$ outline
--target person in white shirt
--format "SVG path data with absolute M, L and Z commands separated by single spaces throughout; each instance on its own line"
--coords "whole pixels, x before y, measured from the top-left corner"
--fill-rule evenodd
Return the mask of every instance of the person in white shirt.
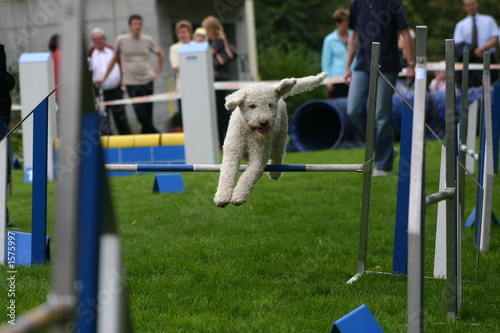
M 478 13 L 478 4 L 476 0 L 462 0 L 463 10 L 467 13 L 467 17 L 457 23 L 454 32 L 454 40 L 456 45 L 459 61 L 462 61 L 463 49 L 469 50 L 469 58 L 471 63 L 483 63 L 484 52 L 491 52 L 491 64 L 496 63 L 495 53 L 499 38 L 499 31 L 497 23 L 491 16 Z M 482 86 L 482 71 L 471 71 L 469 75 L 469 86 Z M 492 71 L 492 81 L 496 81 L 497 71 Z
M 108 65 L 115 54 L 113 47 L 106 44 L 106 39 L 104 31 L 100 28 L 95 28 L 91 34 L 91 38 L 93 45 L 88 54 L 89 67 L 92 74 L 92 79 L 96 92 L 102 93 L 104 101 L 123 99 L 123 93 L 121 85 L 121 80 L 122 76 L 120 67 L 118 63 L 115 64 L 104 82 L 98 84 L 97 80 L 105 76 Z M 119 134 L 131 134 L 131 133 L 124 105 L 106 106 L 106 111 L 109 119 L 110 115 L 113 115 L 114 122 Z M 109 122 L 106 123 L 104 134 L 112 134 L 109 126 Z
M 179 49 L 182 44 L 189 44 L 193 42 L 192 39 L 193 30 L 191 22 L 185 20 L 181 20 L 175 24 L 175 30 L 178 41 L 170 46 L 169 51 L 169 60 L 171 65 L 174 72 L 175 84 L 175 91 L 180 91 L 179 72 Z M 177 102 L 178 111 L 179 115 L 183 114 L 182 113 L 182 104 L 180 98 Z M 182 116 L 178 116 L 180 120 L 181 118 L 179 125 L 182 126 Z
M 175 28 L 177 38 L 178 42 L 171 45 L 169 51 L 169 57 L 170 63 L 177 77 L 179 73 L 179 57 L 178 52 L 181 44 L 187 44 L 192 43 L 192 34 L 193 32 L 192 25 L 189 21 L 185 20 L 180 20 L 182 21 L 177 22 Z
M 154 81 L 159 78 L 162 68 L 165 56 L 163 51 L 156 43 L 151 36 L 142 34 L 143 20 L 141 16 L 137 14 L 129 15 L 128 24 L 130 32 L 118 36 L 115 43 L 115 55 L 111 60 L 104 76 L 95 82 L 100 83 L 105 82 L 115 63 L 120 62 L 122 70 L 123 82 L 130 98 L 154 95 Z M 135 103 L 133 106 L 137 119 L 141 125 L 141 134 L 160 133 L 154 125 L 153 108 L 153 102 L 146 102 L 142 103 Z M 157 57 L 157 60 L 154 71 L 151 67 L 151 53 Z

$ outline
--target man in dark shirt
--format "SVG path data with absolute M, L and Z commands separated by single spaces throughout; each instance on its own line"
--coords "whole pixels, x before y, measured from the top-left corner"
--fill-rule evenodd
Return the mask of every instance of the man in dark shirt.
M 413 47 L 408 23 L 401 0 L 351 0 L 348 28 L 354 30 L 349 40 L 347 60 L 344 78 L 345 83 L 350 85 L 348 97 L 348 114 L 351 120 L 362 133 L 366 134 L 366 103 L 368 96 L 372 42 L 379 42 L 381 50 L 380 59 L 380 70 L 389 81 L 394 85 L 402 66 L 398 48 L 398 31 L 402 34 L 404 41 L 404 50 L 408 57 L 407 78 L 409 84 L 413 83 L 415 77 Z M 376 113 L 374 159 L 375 168 L 373 176 L 383 176 L 392 174 L 394 153 L 393 145 L 394 139 L 392 119 L 392 97 L 393 91 L 389 84 L 379 75 Z M 353 71 L 351 71 L 351 64 L 357 51 L 357 58 Z

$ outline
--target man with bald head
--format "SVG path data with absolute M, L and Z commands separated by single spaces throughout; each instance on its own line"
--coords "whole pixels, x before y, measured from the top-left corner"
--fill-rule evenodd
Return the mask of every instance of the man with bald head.
M 462 61 L 462 53 L 464 49 L 469 50 L 469 58 L 471 63 L 483 63 L 484 56 L 484 52 L 491 52 L 491 64 L 496 63 L 495 53 L 499 38 L 499 30 L 496 22 L 491 16 L 478 13 L 478 4 L 476 0 L 462 0 L 462 8 L 466 12 L 467 17 L 458 22 L 455 28 L 454 35 L 454 39 L 457 49 L 459 61 Z M 482 86 L 482 71 L 471 71 L 469 77 L 469 86 Z M 498 76 L 497 71 L 492 71 L 492 81 L 495 81 Z
M 104 101 L 123 99 L 122 82 L 122 74 L 118 63 L 115 64 L 105 81 L 101 82 L 96 82 L 105 75 L 108 65 L 115 54 L 113 47 L 106 43 L 106 37 L 104 31 L 100 28 L 95 28 L 91 34 L 91 38 L 93 46 L 88 54 L 89 65 L 92 73 L 93 84 L 97 91 L 102 92 Z M 124 105 L 115 105 L 106 107 L 106 111 L 108 115 L 107 119 L 108 121 L 104 127 L 103 134 L 111 134 L 109 123 L 109 116 L 112 115 L 119 134 L 124 135 L 131 133 Z

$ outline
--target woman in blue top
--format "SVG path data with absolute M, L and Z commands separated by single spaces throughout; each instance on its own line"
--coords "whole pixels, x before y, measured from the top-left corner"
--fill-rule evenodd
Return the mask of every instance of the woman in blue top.
M 348 20 L 349 12 L 345 9 L 338 9 L 333 13 L 333 17 L 336 29 L 325 37 L 323 44 L 322 55 L 322 71 L 328 72 L 328 77 L 331 78 L 343 78 L 347 55 L 347 46 L 349 37 L 351 33 L 348 29 Z M 329 98 L 346 97 L 348 92 L 348 86 L 340 79 L 338 84 L 328 84 Z

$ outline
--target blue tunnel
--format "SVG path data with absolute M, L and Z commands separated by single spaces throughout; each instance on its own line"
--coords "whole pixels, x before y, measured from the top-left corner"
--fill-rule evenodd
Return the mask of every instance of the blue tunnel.
M 301 105 L 293 114 L 290 121 L 290 134 L 292 145 L 299 151 L 303 152 L 338 148 L 340 144 L 344 142 L 347 135 L 351 135 L 356 131 L 351 124 L 347 115 L 347 98 L 339 98 L 341 99 L 315 100 L 309 101 Z
M 289 131 L 292 149 L 302 152 L 363 146 L 364 140 L 361 134 L 350 121 L 347 112 L 347 98 L 337 99 L 317 99 L 306 102 L 296 109 L 291 118 Z M 446 98 L 444 92 L 433 92 L 428 94 L 426 106 L 426 121 L 429 128 L 440 137 L 444 137 L 445 129 Z M 411 108 L 405 104 L 413 105 L 414 95 L 413 91 L 409 90 L 401 95 L 396 92 L 393 96 L 392 114 L 395 140 L 399 140 L 401 133 L 402 112 L 411 112 Z M 469 90 L 469 104 L 480 96 L 480 90 Z M 461 106 L 460 91 L 456 90 L 456 101 L 457 113 Z M 435 138 L 433 134 L 427 132 L 429 140 Z

